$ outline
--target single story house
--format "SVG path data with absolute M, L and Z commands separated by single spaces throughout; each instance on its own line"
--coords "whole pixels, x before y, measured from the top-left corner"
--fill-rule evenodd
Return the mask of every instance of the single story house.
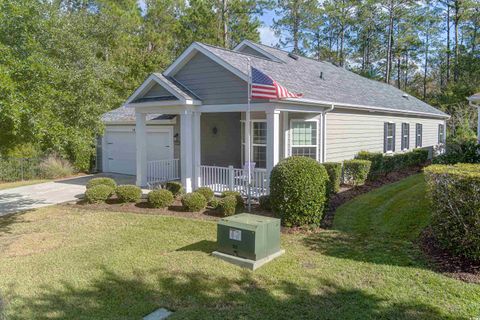
M 387 153 L 402 152 L 421 147 L 434 148 L 445 141 L 445 122 L 448 115 L 390 85 L 365 78 L 331 63 L 295 55 L 282 50 L 248 41 L 244 41 L 231 50 L 196 42 L 192 44 L 162 73 L 152 73 L 128 99 L 123 106 L 104 115 L 103 120 L 106 125 L 105 135 L 99 140 L 98 161 L 100 171 L 135 174 L 139 186 L 180 178 L 187 191 L 203 186 L 210 186 L 217 192 L 228 189 L 246 191 L 245 158 L 244 124 L 247 109 L 249 64 L 275 80 L 292 92 L 303 93 L 303 97 L 277 100 L 253 100 L 251 104 L 251 156 L 255 164 L 251 182 L 254 195 L 267 194 L 269 173 L 279 160 L 294 155 L 309 156 L 320 162 L 349 160 L 362 150 Z
M 469 101 L 471 106 L 477 108 L 478 116 L 477 135 L 477 140 L 480 145 L 480 92 L 473 95 L 468 98 Z

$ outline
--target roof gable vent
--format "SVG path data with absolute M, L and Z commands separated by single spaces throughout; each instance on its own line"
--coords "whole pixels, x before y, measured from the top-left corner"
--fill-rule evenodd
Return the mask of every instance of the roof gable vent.
M 293 59 L 296 60 L 300 59 L 299 58 L 298 56 L 293 53 L 288 53 L 288 56 Z

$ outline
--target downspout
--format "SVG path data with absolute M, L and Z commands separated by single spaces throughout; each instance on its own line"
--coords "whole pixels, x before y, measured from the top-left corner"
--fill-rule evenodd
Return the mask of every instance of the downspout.
M 334 104 L 330 104 L 332 105 L 327 109 L 325 109 L 322 113 L 322 158 L 321 156 L 322 163 L 325 162 L 326 162 L 327 148 L 327 144 L 326 146 L 327 140 L 327 132 L 326 128 L 327 124 L 326 118 L 326 114 L 334 110 L 335 106 Z

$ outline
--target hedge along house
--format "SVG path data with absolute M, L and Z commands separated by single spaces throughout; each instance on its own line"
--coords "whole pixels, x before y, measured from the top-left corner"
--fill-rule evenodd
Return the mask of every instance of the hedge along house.
M 154 73 L 130 96 L 123 106 L 104 115 L 106 133 L 101 142 L 99 150 L 103 172 L 135 173 L 138 186 L 180 178 L 187 191 L 207 185 L 217 192 L 230 189 L 246 192 L 245 165 L 245 114 L 247 110 L 249 59 L 252 66 L 275 80 L 292 92 L 303 93 L 303 97 L 278 100 L 253 100 L 251 104 L 251 156 L 255 165 L 252 178 L 252 189 L 255 196 L 267 193 L 269 172 L 280 159 L 294 155 L 309 156 L 320 162 L 350 160 L 361 150 L 389 153 L 402 152 L 419 147 L 434 148 L 445 141 L 445 121 L 448 115 L 390 85 L 368 79 L 329 63 L 294 55 L 281 50 L 244 40 L 233 51 L 200 43 L 193 43 L 162 73 Z
M 477 108 L 478 114 L 477 134 L 477 140 L 480 145 L 480 92 L 469 97 L 468 99 L 471 106 Z

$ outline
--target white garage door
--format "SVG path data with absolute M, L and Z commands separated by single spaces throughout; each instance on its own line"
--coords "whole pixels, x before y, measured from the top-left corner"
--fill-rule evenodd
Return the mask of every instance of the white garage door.
M 136 140 L 133 126 L 126 128 L 107 128 L 105 138 L 106 143 L 105 150 L 105 172 L 119 173 L 132 175 L 136 175 Z M 164 127 L 160 128 L 149 128 L 147 132 L 147 161 L 156 160 L 173 159 L 173 131 L 172 127 Z

